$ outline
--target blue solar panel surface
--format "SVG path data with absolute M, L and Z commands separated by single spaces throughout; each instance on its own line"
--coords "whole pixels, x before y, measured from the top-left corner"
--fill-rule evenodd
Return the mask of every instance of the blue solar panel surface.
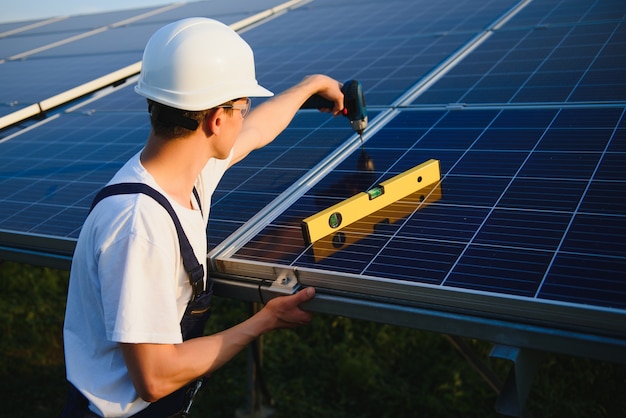
M 512 1 L 487 1 L 478 3 L 471 1 L 410 2 L 397 0 L 382 3 L 373 1 L 351 1 L 341 2 L 315 1 L 308 7 L 295 10 L 286 18 L 277 19 L 243 35 L 253 48 L 258 61 L 257 70 L 278 92 L 300 80 L 301 75 L 321 72 L 329 74 L 340 80 L 358 79 L 365 87 L 368 106 L 389 105 L 409 88 L 450 55 L 516 3 Z
M 218 256 L 232 263 L 270 264 L 330 274 L 338 287 L 345 276 L 358 283 L 352 289 L 377 294 L 390 283 L 406 285 L 408 297 L 432 287 L 470 301 L 470 308 L 479 310 L 483 295 L 503 300 L 489 314 L 539 318 L 546 303 L 576 309 L 583 313 L 609 312 L 623 315 L 626 309 L 626 248 L 622 238 L 626 230 L 626 174 L 622 164 L 625 150 L 624 29 L 626 6 L 617 1 L 532 1 L 517 10 L 515 1 L 388 1 L 335 2 L 316 0 L 241 33 L 255 51 L 258 81 L 278 92 L 311 73 L 324 72 L 340 80 L 357 79 L 363 83 L 370 112 L 371 134 L 313 187 L 299 187 L 295 201 L 254 227 L 259 231 L 239 243 L 236 252 Z M 65 242 L 76 239 L 93 195 L 131 155 L 140 150 L 149 130 L 145 102 L 127 85 L 69 111 L 57 114 L 0 144 L 0 231 L 10 237 L 45 236 Z M 303 110 L 279 139 L 229 170 L 214 196 L 208 237 L 210 247 L 229 245 L 251 218 L 263 213 L 303 178 L 321 167 L 337 148 L 356 141 L 345 119 Z M 57 69 L 68 56 L 92 79 L 107 59 L 114 70 L 139 59 L 146 38 L 166 20 L 197 14 L 202 2 L 182 6 L 122 29 L 56 48 L 20 63 L 21 70 L 0 63 L 0 71 L 15 77 L 17 86 L 40 73 L 53 90 L 18 90 L 19 102 L 37 101 L 68 81 Z M 300 233 L 301 219 L 433 157 L 441 161 L 442 184 L 417 193 L 344 230 L 342 240 L 324 239 L 307 247 Z M 598 332 L 624 335 L 623 325 L 611 323 Z M 548 318 L 576 329 L 578 316 Z M 240 19 L 242 10 L 219 10 L 225 21 Z M 517 13 L 498 27 L 492 26 L 513 9 Z M 90 47 L 103 53 L 84 55 Z M 130 33 L 135 41 L 121 42 Z M 448 67 L 449 57 L 460 57 Z
M 23 31 L 10 33 L 0 37 L 0 80 L 6 80 L 0 91 L 0 116 L 7 115 L 28 105 L 39 102 L 52 96 L 140 61 L 144 47 L 150 35 L 160 27 L 171 21 L 185 17 L 198 16 L 211 16 L 229 24 L 278 4 L 279 0 L 266 0 L 262 2 L 245 1 L 234 4 L 203 1 L 186 4 L 181 3 L 160 7 L 61 18 Z
M 544 305 L 578 306 L 582 309 L 623 312 L 626 308 L 626 243 L 626 215 L 624 153 L 626 80 L 624 46 L 624 4 L 616 2 L 532 2 L 489 37 L 383 127 L 311 189 L 229 257 L 223 268 L 236 270 L 239 260 L 324 272 L 341 287 L 342 277 L 363 277 L 360 290 L 356 279 L 353 291 L 378 293 L 388 284 L 372 285 L 378 278 L 417 285 L 405 291 L 420 294 L 423 285 L 462 293 L 470 301 L 475 294 L 478 312 L 484 295 L 497 295 L 524 303 L 522 317 L 541 317 Z M 441 160 L 441 185 L 388 208 L 311 245 L 306 245 L 300 233 L 301 220 L 431 158 Z M 612 323 L 601 325 L 605 332 L 624 335 L 623 325 Z M 366 171 L 359 162 L 365 157 L 371 162 Z M 506 315 L 509 309 L 498 305 L 496 312 Z M 576 328 L 576 319 L 562 319 Z
M 583 109 L 543 109 L 522 111 L 525 127 L 511 126 L 511 121 L 522 115 L 516 110 L 405 111 L 365 144 L 364 151 L 377 169 L 364 175 L 358 171 L 358 153 L 347 159 L 321 182 L 237 253 L 236 257 L 319 269 L 340 270 L 349 273 L 524 296 L 571 301 L 622 309 L 626 309 L 626 285 L 623 274 L 626 258 L 626 217 L 623 212 L 626 177 L 620 163 L 624 150 L 624 108 L 591 110 Z M 361 239 L 322 259 L 316 257 L 317 247 L 328 246 L 333 236 L 311 246 L 305 245 L 300 234 L 300 220 L 430 158 L 440 159 L 442 179 L 438 198 L 421 209 L 418 204 L 409 205 L 412 210 L 393 223 L 385 223 L 370 234 L 358 229 L 340 232 L 357 236 Z M 278 242 L 283 243 L 279 251 L 266 251 Z M 396 211 L 402 215 L 402 204 Z
M 149 131 L 145 101 L 129 88 L 122 89 L 47 122 L 44 127 L 23 134 L 3 144 L 3 167 L 27 167 L 20 170 L 7 170 L 0 183 L 7 190 L 20 190 L 2 194 L 6 216 L 1 217 L 0 229 L 76 239 L 93 193 L 106 182 L 128 157 L 140 149 Z M 328 70 L 328 61 L 312 59 L 316 55 L 329 53 L 325 46 L 303 53 L 312 46 L 309 39 L 325 39 L 314 33 L 316 25 L 307 11 L 317 19 L 328 15 L 330 5 L 322 3 L 321 7 L 292 11 L 243 34 L 255 50 L 258 77 L 262 84 L 274 91 L 280 91 L 312 72 L 327 72 L 340 80 L 366 75 L 365 71 L 359 73 L 360 63 L 341 51 L 358 49 L 370 63 L 367 70 L 378 75 L 391 66 L 401 71 L 405 57 L 413 53 L 424 68 L 401 81 L 403 86 L 409 86 L 474 34 L 463 29 L 462 35 L 452 35 L 448 41 L 445 36 L 417 36 L 406 30 L 381 41 L 381 48 L 408 51 L 399 57 L 391 55 L 373 61 L 368 43 L 355 44 L 356 33 L 339 43 L 333 60 L 341 60 Z M 263 150 L 257 152 L 228 172 L 215 195 L 209 238 L 211 244 L 215 245 L 228 236 L 285 189 L 294 180 L 300 177 L 353 134 L 344 118 L 333 119 L 317 112 L 302 112 L 280 138 Z M 405 87 L 398 88 L 393 75 L 384 79 L 376 75 L 377 83 L 368 88 L 368 102 L 371 96 L 377 98 L 378 103 L 389 104 L 403 92 Z M 382 37 L 396 27 L 394 19 L 377 25 L 367 9 L 361 15 L 369 27 L 373 38 Z M 494 10 L 472 23 L 474 31 L 478 31 L 501 13 L 503 6 L 496 7 L 491 3 Z M 426 21 L 428 16 L 419 14 L 420 6 L 398 1 L 396 19 L 412 10 Z M 472 3 L 464 1 L 462 8 L 455 2 L 448 18 L 456 24 Z M 329 29 L 346 22 L 338 16 L 329 23 Z M 347 12 L 354 4 L 347 3 L 343 11 Z M 360 26 L 357 18 L 350 25 Z M 373 3 L 368 3 L 369 8 L 379 7 Z
M 625 2 L 605 0 L 601 2 L 582 1 L 578 2 L 550 2 L 539 4 L 535 1 L 482 45 L 415 101 L 416 104 L 450 103 L 531 103 L 624 102 L 626 95 L 626 23 L 623 18 L 626 13 Z M 542 15 L 545 5 L 550 5 L 550 14 Z

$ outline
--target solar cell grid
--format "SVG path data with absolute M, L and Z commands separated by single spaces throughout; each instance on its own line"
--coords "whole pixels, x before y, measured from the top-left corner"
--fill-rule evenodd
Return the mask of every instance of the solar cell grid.
M 73 61 L 71 71 L 68 71 L 66 57 L 52 57 L 44 59 L 33 58 L 22 62 L 6 62 L 0 66 L 0 74 L 8 80 L 24 80 L 26 87 L 20 83 L 8 83 L 3 86 L 1 99 L 9 103 L 14 102 L 18 104 L 28 104 L 35 103 L 90 81 L 99 76 L 115 71 L 141 59 L 141 52 L 137 51 L 133 53 L 123 53 L 112 55 L 99 55 L 83 56 Z M 7 114 L 11 112 L 13 108 L 8 108 Z
M 32 49 L 61 40 L 80 33 L 80 32 L 75 31 L 73 32 L 55 32 L 46 34 L 46 33 L 37 35 L 31 34 L 27 36 L 23 34 L 20 36 L 11 36 L 0 38 L 0 59 L 6 60 L 17 54 L 32 50 Z
M 511 22 L 512 29 L 504 28 L 498 31 L 424 94 L 417 98 L 414 104 L 453 103 L 492 103 L 601 102 L 620 102 L 626 95 L 626 80 L 618 74 L 626 72 L 626 57 L 617 51 L 624 48 L 624 21 L 620 19 L 620 11 L 616 10 L 614 16 L 619 18 L 577 24 L 536 26 L 528 28 L 515 27 L 516 17 Z M 527 9 L 531 10 L 536 6 L 534 1 Z
M 624 3 L 619 0 L 600 0 L 602 1 L 588 0 L 571 1 L 565 0 L 545 0 L 540 2 L 536 1 L 516 15 L 515 19 L 508 23 L 506 27 L 519 27 L 523 26 L 530 27 L 534 26 L 559 25 L 583 22 L 592 22 L 600 20 L 612 20 L 621 18 L 624 14 Z
M 243 0 L 236 3 L 228 1 L 199 1 L 184 3 L 182 7 L 167 12 L 167 20 L 172 21 L 191 16 L 200 16 L 213 17 L 228 24 L 238 21 L 244 16 L 248 16 L 265 11 L 271 8 L 283 5 L 286 1 L 278 0 Z M 149 22 L 153 18 L 147 18 L 145 22 Z M 162 20 L 158 15 L 155 19 Z
M 222 2 L 196 2 L 188 4 L 172 4 L 168 6 L 69 17 L 0 38 L 0 80 L 12 80 L 0 89 L 0 103 L 7 103 L 11 106 L 0 107 L 0 116 L 6 116 L 27 105 L 40 102 L 51 97 L 136 63 L 140 61 L 145 43 L 154 31 L 168 22 L 184 17 L 201 16 L 218 16 L 224 23 L 229 24 L 261 11 L 261 7 L 279 5 L 279 0 L 266 0 L 262 2 Z
M 345 120 L 304 110 L 273 144 L 252 155 L 227 173 L 215 194 L 209 226 L 209 248 L 237 243 L 233 253 L 218 256 L 232 264 L 252 262 L 253 279 L 266 264 L 314 272 L 326 278 L 328 288 L 413 301 L 440 290 L 434 304 L 449 309 L 468 309 L 488 316 L 509 317 L 520 323 L 544 321 L 575 330 L 597 326 L 597 333 L 624 336 L 624 326 L 616 321 L 604 321 L 606 312 L 626 314 L 626 285 L 624 281 L 626 216 L 626 175 L 622 162 L 626 150 L 624 28 L 624 3 L 613 1 L 532 1 L 502 27 L 484 34 L 483 42 L 414 100 L 415 107 L 395 102 L 488 27 L 517 2 L 477 1 L 406 2 L 335 2 L 318 0 L 242 33 L 255 50 L 258 80 L 276 92 L 300 80 L 305 73 L 325 72 L 341 80 L 356 78 L 364 84 L 374 134 L 341 161 L 332 153 L 333 167 L 317 185 L 298 183 L 316 171 L 333 150 L 346 144 L 352 133 Z M 61 241 L 75 239 L 94 192 L 142 145 L 149 130 L 144 101 L 127 86 L 0 144 L 0 234 L 42 234 Z M 307 247 L 299 227 L 303 218 L 431 158 L 440 160 L 442 181 Z M 82 54 L 87 42 L 50 52 L 41 62 Z M 103 55 L 85 57 L 84 68 L 99 68 Z M 278 203 L 280 214 L 257 221 Z M 187 6 L 197 11 L 203 5 L 194 3 L 175 9 L 176 17 Z M 160 21 L 156 15 L 145 21 L 144 29 Z M 377 126 L 379 112 L 387 118 Z M 227 269 L 219 273 L 239 275 Z
M 69 16 L 64 16 L 64 18 L 39 27 L 33 28 L 25 32 L 22 32 L 20 36 L 44 35 L 48 36 L 56 33 L 70 35 L 77 33 L 90 31 L 96 28 L 113 24 L 160 8 L 161 7 L 146 7 L 133 9 L 118 10 L 96 13 L 91 13 Z
M 44 20 L 31 20 L 27 21 L 5 22 L 0 23 L 0 37 L 8 36 L 8 34 L 14 33 L 26 30 L 28 26 L 36 24 L 42 24 L 39 22 L 44 22 Z
M 505 2 L 483 2 L 478 6 L 472 1 L 447 1 L 432 3 L 397 1 L 387 2 L 382 9 L 380 2 L 344 2 L 340 4 L 327 1 L 316 1 L 308 7 L 291 12 L 288 19 L 278 19 L 265 23 L 262 27 L 242 34 L 254 49 L 257 62 L 257 73 L 263 82 L 279 91 L 298 81 L 302 75 L 319 72 L 326 73 L 340 80 L 357 79 L 364 85 L 369 106 L 390 104 L 421 78 L 515 3 L 511 1 Z M 319 22 L 324 22 L 322 35 Z
M 615 164 L 624 154 L 611 152 L 611 142 L 624 118 L 624 108 L 596 109 L 527 109 L 519 112 L 512 110 L 403 111 L 365 144 L 364 149 L 376 163 L 376 172 L 367 177 L 350 167 L 357 155 L 349 158 L 237 252 L 231 258 L 272 263 L 274 254 L 266 252 L 267 243 L 289 238 L 290 245 L 280 250 L 279 263 L 295 267 L 392 279 L 421 284 L 434 284 L 449 289 L 463 289 L 540 300 L 544 299 L 626 309 L 625 283 L 618 269 L 626 260 L 626 247 L 622 239 L 626 221 L 623 210 L 626 201 L 615 194 L 626 185 L 626 172 Z M 307 246 L 295 237 L 301 219 L 350 196 L 355 192 L 426 159 L 440 158 L 442 172 L 441 193 L 437 200 L 421 208 L 415 204 L 412 211 L 380 228 L 344 231 L 350 244 L 322 258 L 316 256 L 316 245 L 333 245 L 324 242 Z M 595 178 L 607 162 L 613 177 L 611 183 Z M 582 270 L 567 264 L 574 256 L 590 262 Z M 408 153 L 394 148 L 388 138 L 410 145 Z M 366 181 L 355 188 L 336 186 L 359 179 Z M 533 127 L 532 142 L 524 135 L 505 135 L 517 131 L 526 132 Z M 494 140 L 492 129 L 498 133 L 501 142 Z M 523 126 L 510 123 L 519 119 L 525 122 Z M 429 123 L 433 124 L 425 133 L 422 126 Z M 558 288 L 564 292 L 562 298 L 556 293 Z M 566 286 L 567 274 L 573 279 Z
M 37 232 L 52 236 L 76 238 L 82 221 L 86 215 L 91 197 L 121 166 L 132 154 L 138 152 L 148 133 L 144 115 L 99 113 L 91 115 L 75 113 L 51 120 L 39 129 L 31 130 L 29 135 L 20 136 L 19 142 L 11 140 L 2 144 L 3 151 L 0 158 L 3 169 L 0 173 L 0 187 L 3 191 L 2 206 L 6 204 L 19 207 L 0 219 L 0 229 L 10 231 Z M 73 214 L 82 214 L 70 222 L 60 223 L 52 221 L 60 213 L 65 213 L 69 209 L 78 209 Z M 76 129 L 77 124 L 82 124 L 83 129 Z

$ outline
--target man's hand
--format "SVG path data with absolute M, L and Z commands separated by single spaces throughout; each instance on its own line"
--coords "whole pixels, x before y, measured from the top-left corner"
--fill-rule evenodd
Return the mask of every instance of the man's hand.
M 342 84 L 333 79 L 323 75 L 318 74 L 305 77 L 302 83 L 314 83 L 319 86 L 316 94 L 334 103 L 334 108 L 320 108 L 319 110 L 323 112 L 331 113 L 335 116 L 340 115 L 344 107 L 344 96 L 341 90 Z
M 315 288 L 308 287 L 295 294 L 287 296 L 276 297 L 268 302 L 264 309 L 274 317 L 276 321 L 274 328 L 291 328 L 309 323 L 312 318 L 312 314 L 301 309 L 300 305 L 305 302 L 311 300 L 315 295 Z

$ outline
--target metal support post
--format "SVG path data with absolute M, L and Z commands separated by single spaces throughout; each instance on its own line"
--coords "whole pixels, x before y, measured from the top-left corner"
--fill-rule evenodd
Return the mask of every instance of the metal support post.
M 247 347 L 248 360 L 247 377 L 248 394 L 245 408 L 238 409 L 235 414 L 235 418 L 267 418 L 274 414 L 275 410 L 268 406 L 264 405 L 264 401 L 273 404 L 272 400 L 262 375 L 262 361 L 263 339 L 261 335 Z M 262 305 L 251 301 L 250 305 L 250 315 L 253 315 L 261 309 Z
M 500 345 L 494 345 L 489 357 L 498 358 L 511 361 L 512 365 L 505 383 L 496 402 L 495 408 L 497 412 L 509 416 L 522 417 L 525 404 L 533 382 L 534 376 L 537 370 L 540 359 L 540 353 L 530 349 Z

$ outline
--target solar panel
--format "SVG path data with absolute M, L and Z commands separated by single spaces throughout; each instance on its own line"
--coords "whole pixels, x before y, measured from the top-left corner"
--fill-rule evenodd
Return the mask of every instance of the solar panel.
M 210 2 L 179 3 L 161 7 L 69 17 L 23 31 L 0 37 L 0 79 L 13 81 L 4 85 L 0 95 L 0 103 L 7 104 L 0 107 L 0 118 L 31 104 L 36 103 L 140 61 L 144 46 L 152 33 L 165 24 L 182 17 L 197 16 L 215 16 L 228 25 L 267 8 L 278 5 L 279 0 L 267 0 L 263 2 L 239 2 L 235 5 Z M 30 116 L 37 114 L 40 109 L 34 108 Z
M 624 338 L 623 316 L 626 311 L 626 283 L 623 275 L 626 252 L 623 236 L 626 231 L 625 202 L 620 192 L 626 183 L 623 161 L 624 125 L 623 54 L 616 53 L 623 47 L 623 5 L 617 6 L 610 15 L 607 2 L 589 2 L 572 8 L 568 2 L 531 3 L 505 24 L 479 42 L 469 54 L 411 101 L 414 105 L 395 112 L 393 117 L 325 176 L 278 216 L 268 215 L 263 226 L 247 224 L 242 229 L 257 227 L 259 232 L 247 237 L 236 234 L 213 253 L 216 270 L 222 274 L 255 275 L 269 281 L 282 269 L 294 269 L 303 284 L 372 296 L 395 298 L 418 304 L 434 304 L 453 312 L 469 310 L 480 316 L 514 317 L 530 324 L 551 324 L 564 329 L 587 331 Z M 300 234 L 301 220 L 430 158 L 440 159 L 442 178 L 440 187 L 391 206 L 384 215 L 372 216 L 353 228 L 349 227 L 308 246 Z M 357 163 L 366 154 L 376 169 L 364 172 Z
M 252 45 L 257 61 L 257 73 L 276 90 L 280 91 L 299 81 L 303 74 L 326 73 L 340 80 L 357 79 L 364 85 L 369 106 L 389 105 L 441 62 L 496 19 L 513 5 L 514 1 L 499 2 L 489 1 L 478 4 L 470 1 L 415 2 L 397 1 L 386 2 L 383 7 L 379 2 L 341 2 L 315 1 L 307 7 L 292 11 L 287 18 L 276 19 L 241 35 Z M 322 30 L 318 22 L 324 22 Z
M 404 111 L 363 146 L 376 168 L 365 183 L 352 185 L 351 181 L 362 181 L 364 176 L 357 171 L 356 155 L 351 156 L 301 199 L 237 252 L 235 258 L 272 262 L 273 253 L 255 250 L 259 243 L 274 242 L 284 236 L 292 237 L 291 251 L 281 250 L 280 261 L 288 265 L 333 271 L 343 265 L 343 270 L 354 274 L 473 289 L 537 299 L 543 297 L 542 287 L 553 281 L 552 268 L 564 257 L 588 258 L 595 276 L 607 279 L 595 284 L 596 290 L 614 295 L 601 306 L 626 309 L 626 295 L 621 271 L 612 259 L 626 254 L 626 248 L 622 238 L 626 225 L 618 210 L 606 211 L 605 201 L 613 201 L 614 187 L 622 188 L 626 181 L 623 171 L 614 161 L 621 155 L 610 151 L 615 134 L 623 120 L 623 108 L 591 111 L 585 109 L 585 118 L 580 118 L 581 109 L 524 111 L 525 119 L 536 131 L 534 143 L 506 134 L 526 127 L 495 128 L 506 122 L 515 111 L 475 110 L 426 112 L 436 121 L 425 131 L 412 111 Z M 365 190 L 390 175 L 402 171 L 428 158 L 440 159 L 442 166 L 441 198 L 425 207 L 414 206 L 415 211 L 396 223 L 386 225 L 383 231 L 323 260 L 314 259 L 315 246 L 306 246 L 299 234 L 299 222 L 306 216 L 351 196 L 355 190 Z M 585 146 L 570 140 L 570 134 L 591 129 L 596 136 Z M 405 143 L 413 140 L 413 146 L 397 150 L 389 149 L 389 134 Z M 584 298 L 585 292 L 571 284 L 569 292 L 561 293 L 565 300 Z M 609 182 L 596 174 L 607 171 L 614 176 Z M 440 268 L 424 268 L 422 264 L 432 265 L 441 260 Z M 497 134 L 502 147 L 496 145 L 491 134 Z M 594 243 L 591 250 L 580 243 Z M 612 227 L 599 229 L 603 223 Z
M 12 80 L 12 83 L 4 83 L 0 98 L 0 102 L 11 105 L 0 108 L 0 116 L 9 114 L 18 108 L 35 103 L 112 71 L 116 70 L 139 60 L 141 47 L 137 42 L 134 55 L 126 56 L 117 61 L 109 52 L 105 57 L 92 45 L 85 48 L 80 56 L 71 57 L 71 45 L 87 38 L 87 44 L 97 33 L 105 33 L 105 37 L 113 32 L 108 25 L 130 18 L 146 10 L 136 11 L 128 11 L 79 16 L 70 18 L 50 19 L 39 25 L 27 25 L 25 30 L 9 32 L 0 39 L 0 76 L 4 80 Z M 109 42 L 108 45 L 122 47 L 129 43 Z M 139 43 L 143 39 L 148 35 L 138 38 Z
M 229 170 L 214 196 L 208 234 L 215 277 L 228 277 L 239 283 L 275 280 L 277 272 L 296 271 L 303 284 L 320 287 L 320 294 L 349 295 L 355 300 L 390 301 L 397 305 L 425 308 L 420 318 L 444 311 L 474 325 L 470 335 L 495 340 L 519 340 L 540 326 L 550 329 L 540 335 L 558 335 L 564 350 L 591 350 L 596 357 L 608 346 L 612 360 L 624 342 L 625 285 L 622 276 L 624 264 L 624 171 L 622 164 L 625 137 L 623 79 L 623 5 L 609 0 L 590 2 L 443 1 L 439 2 L 336 2 L 317 0 L 242 32 L 255 51 L 258 80 L 273 91 L 280 91 L 311 73 L 324 72 L 340 80 L 357 79 L 363 83 L 371 120 L 362 145 L 344 119 L 302 110 L 287 130 L 272 143 Z M 149 130 L 144 101 L 123 85 L 0 142 L 0 252 L 12 255 L 29 250 L 42 258 L 59 256 L 67 261 L 93 194 L 144 141 Z M 433 157 L 441 162 L 442 182 L 410 196 L 312 245 L 305 245 L 299 225 L 302 219 Z M 94 37 L 64 49 L 69 56 L 81 56 Z M 181 18 L 182 6 L 162 15 Z M 159 15 L 144 20 L 145 26 L 158 25 Z M 97 66 L 99 58 L 87 57 L 85 64 Z M 63 58 L 56 50 L 43 61 Z M 116 56 L 135 53 L 127 45 Z M 498 322 L 494 329 L 485 326 L 486 319 Z M 544 340 L 532 344 L 556 349 Z M 432 326 L 439 331 L 446 329 L 443 321 Z M 578 343 L 597 338 L 583 349 Z
M 33 249 L 52 256 L 55 265 L 66 266 L 73 251 L 74 240 L 85 216 L 91 193 L 104 184 L 129 156 L 138 151 L 145 140 L 149 129 L 145 102 L 129 89 L 121 87 L 113 91 L 122 98 L 111 101 L 115 107 L 105 104 L 96 115 L 97 106 L 58 113 L 20 132 L 14 127 L 3 131 L 4 137 L 0 139 L 2 165 L 4 169 L 0 180 L 2 191 L 1 241 L 17 247 L 29 254 L 27 260 L 33 262 L 33 254 L 27 252 Z M 145 40 L 160 25 L 156 14 L 141 14 L 143 21 L 141 28 L 132 25 L 103 32 L 105 38 L 114 33 L 132 34 L 134 40 L 119 42 L 107 53 L 85 54 L 89 49 L 100 52 L 93 44 L 98 35 L 91 36 L 83 42 L 79 41 L 58 46 L 46 51 L 43 58 L 30 58 L 24 61 L 0 63 L 0 70 L 11 76 L 1 80 L 12 80 L 3 86 L 3 93 L 10 95 L 13 90 L 27 101 L 37 101 L 83 80 L 138 60 L 144 45 L 139 46 L 142 30 Z M 181 7 L 196 16 L 202 9 L 206 14 L 219 13 L 222 20 L 228 23 L 261 11 L 258 7 L 279 4 L 275 1 L 232 3 L 199 2 L 166 10 L 176 12 L 171 18 L 181 18 Z M 91 68 L 95 73 L 80 76 L 60 70 L 78 64 Z M 20 100 L 13 100 L 5 111 L 11 112 L 21 107 Z M 54 22 L 28 30 L 50 30 Z M 129 112 L 121 113 L 119 103 L 124 102 Z M 105 18 L 121 17 L 115 14 L 106 14 Z M 102 112 L 107 107 L 115 113 Z M 169 20 L 165 13 L 161 19 Z M 103 46 L 107 41 L 96 44 Z
M 85 215 L 75 217 L 74 222 L 55 223 L 56 212 L 67 213 L 67 208 L 72 208 L 72 213 L 86 214 L 90 194 L 106 181 L 123 162 L 143 144 L 149 128 L 145 110 L 145 102 L 128 88 L 120 88 L 118 91 L 45 123 L 45 129 L 35 129 L 7 142 L 1 157 L 4 161 L 38 170 L 38 176 L 31 176 L 28 171 L 12 172 L 2 180 L 7 188 L 14 188 L 17 181 L 21 182 L 22 193 L 4 195 L 5 202 L 23 207 L 18 213 L 6 217 L 0 225 L 0 229 L 20 231 L 75 239 Z M 216 244 L 243 224 L 253 214 L 278 195 L 347 139 L 351 134 L 347 121 L 342 118 L 334 120 L 316 112 L 302 112 L 287 131 L 266 150 L 260 151 L 228 172 L 214 198 L 211 243 Z M 306 55 L 301 54 L 286 60 L 279 57 L 278 50 L 285 57 L 290 57 L 294 49 L 302 49 L 302 45 L 296 43 L 291 49 L 266 39 L 264 33 L 273 33 L 274 39 L 283 39 L 284 33 L 293 30 L 291 20 L 277 18 L 243 35 L 261 51 L 256 53 L 258 77 L 263 84 L 276 91 L 284 87 L 287 70 L 297 63 L 309 62 L 314 53 L 326 53 L 324 48 Z M 31 193 L 28 184 L 50 173 L 54 176 L 45 183 L 55 184 L 55 198 L 50 194 Z M 409 34 L 402 43 L 410 43 L 414 51 L 430 50 L 437 39 L 429 37 L 415 37 Z M 59 170 L 72 172 L 72 180 L 55 178 Z M 308 73 L 305 67 L 298 74 L 288 71 L 293 82 Z M 434 65 L 440 57 L 424 56 L 423 61 Z M 380 33 L 387 32 L 393 23 L 377 26 Z M 370 88 L 371 92 L 383 91 L 388 87 L 382 84 Z M 383 59 L 370 69 L 378 71 L 378 66 L 390 66 Z M 354 68 L 346 58 L 345 75 Z M 320 16 L 326 16 L 328 9 L 322 8 L 316 12 Z M 448 50 L 456 48 L 462 41 L 456 37 L 456 44 L 449 45 Z M 298 15 L 300 21 L 309 22 L 309 17 Z M 476 27 L 489 21 L 493 17 L 487 16 Z M 419 78 L 417 73 L 407 82 L 413 83 Z M 258 203 L 241 205 L 242 199 Z M 249 212 L 241 213 L 242 206 L 249 207 Z M 302 150 L 306 150 L 307 160 L 302 159 Z M 34 206 L 47 208 L 41 211 L 34 210 Z M 367 51 L 368 46 L 362 43 L 361 50 Z M 363 18 L 372 19 L 364 11 Z M 341 44 L 347 47 L 350 39 Z M 54 199 L 60 199 L 63 203 L 57 204 Z M 464 10 L 454 10 L 458 14 Z M 400 93 L 394 92 L 392 98 Z
M 509 22 L 512 28 L 507 30 L 508 25 L 495 32 L 492 37 L 417 99 L 414 104 L 481 103 L 524 103 L 623 102 L 626 95 L 626 79 L 622 76 L 626 71 L 626 56 L 622 53 L 626 47 L 626 26 L 623 20 L 615 19 L 626 13 L 623 2 L 575 2 L 581 5 L 585 12 L 580 16 L 570 9 L 572 2 L 555 2 L 553 12 L 547 16 L 538 14 L 535 21 L 525 21 L 523 12 Z M 565 23 L 574 16 L 580 17 L 580 22 Z M 544 8 L 533 3 L 526 11 Z M 604 14 L 608 6 L 613 8 L 612 14 Z M 556 14 L 558 10 L 564 15 Z

